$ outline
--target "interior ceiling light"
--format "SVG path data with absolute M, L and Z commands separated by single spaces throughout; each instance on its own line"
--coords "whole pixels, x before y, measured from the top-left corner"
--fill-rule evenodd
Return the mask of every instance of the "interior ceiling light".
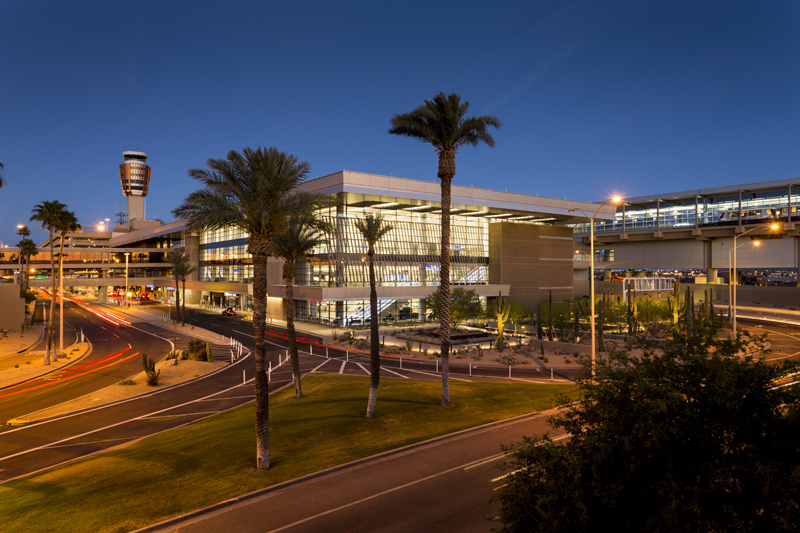
M 484 211 L 474 212 L 469 213 L 465 213 L 463 216 L 483 215 L 484 215 L 490 212 L 487 210 Z
M 399 203 L 395 202 L 386 202 L 388 203 L 377 204 L 370 206 L 373 208 L 380 208 L 391 207 L 395 206 L 400 205 Z
M 496 214 L 488 215 L 487 214 L 485 218 L 495 218 L 513 216 L 513 214 L 509 213 L 502 213 L 500 214 Z
M 433 206 L 427 206 L 423 205 L 421 206 L 416 206 L 412 207 L 404 208 L 404 210 L 409 210 L 409 211 L 425 209 L 431 208 Z

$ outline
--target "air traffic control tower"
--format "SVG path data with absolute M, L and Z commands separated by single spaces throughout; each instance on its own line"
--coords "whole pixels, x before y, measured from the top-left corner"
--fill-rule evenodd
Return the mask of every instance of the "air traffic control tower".
M 146 163 L 148 157 L 146 153 L 134 151 L 123 151 L 124 163 L 119 165 L 119 168 L 122 190 L 127 200 L 127 224 L 132 225 L 134 220 L 139 220 L 144 219 L 144 198 L 147 194 L 150 180 L 151 168 Z

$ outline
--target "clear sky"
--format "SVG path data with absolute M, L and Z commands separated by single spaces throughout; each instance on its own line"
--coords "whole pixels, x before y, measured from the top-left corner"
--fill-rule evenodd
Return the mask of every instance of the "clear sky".
M 0 190 L 0 241 L 14 245 L 16 223 L 27 222 L 34 204 L 54 198 L 65 203 L 86 227 L 113 216 L 115 203 L 125 210 L 117 171 L 125 150 L 147 151 L 153 169 L 146 215 L 172 220 L 170 212 L 196 185 L 186 171 L 245 147 L 274 146 L 311 163 L 313 178 L 343 169 L 435 181 L 437 158 L 430 146 L 386 134 L 392 114 L 409 111 L 439 91 L 456 92 L 471 103 L 471 113 L 496 115 L 505 125 L 495 133 L 496 147 L 463 148 L 457 158 L 456 184 L 595 202 L 617 192 L 629 196 L 797 177 L 800 133 L 800 3 L 795 1 L 676 0 L 440 2 L 434 0 L 306 2 L 223 1 L 48 1 L 0 0 L 0 157 L 8 184 Z M 37 229 L 33 236 L 39 243 L 46 234 Z

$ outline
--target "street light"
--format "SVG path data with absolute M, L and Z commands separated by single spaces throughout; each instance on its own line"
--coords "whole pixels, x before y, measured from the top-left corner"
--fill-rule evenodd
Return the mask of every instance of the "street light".
M 124 298 L 125 296 L 126 307 L 129 307 L 128 298 L 128 260 L 130 253 L 128 252 L 124 252 L 125 258 L 125 287 L 126 285 L 125 291 Z
M 591 340 L 591 372 L 592 380 L 594 380 L 596 371 L 596 343 L 595 320 L 595 292 L 594 287 L 595 283 L 594 250 L 594 220 L 604 206 L 609 202 L 617 204 L 621 201 L 621 197 L 613 197 L 602 202 L 594 215 L 590 217 L 586 212 L 578 208 L 569 210 L 570 213 L 580 211 L 585 216 L 590 219 L 590 318 Z
M 730 267 L 730 256 L 732 251 L 732 257 L 733 257 L 730 282 L 731 286 L 732 297 L 729 301 L 732 306 L 731 314 L 732 326 L 732 333 L 735 337 L 737 331 L 736 314 L 736 303 L 737 297 L 736 292 L 738 284 L 737 267 L 737 256 L 736 249 L 740 246 L 737 246 L 736 242 L 738 238 L 758 229 L 761 227 L 755 227 L 739 235 L 734 235 L 734 244 L 732 248 L 729 252 L 729 269 Z M 769 229 L 774 231 L 779 229 L 779 225 L 775 223 L 770 225 Z M 757 246 L 761 243 L 755 240 L 755 245 Z

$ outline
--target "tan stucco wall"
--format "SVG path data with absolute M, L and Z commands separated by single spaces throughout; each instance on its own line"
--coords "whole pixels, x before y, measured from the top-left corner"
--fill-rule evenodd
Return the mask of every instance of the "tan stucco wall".
M 18 284 L 0 284 L 0 329 L 20 331 L 23 322 L 25 318 L 25 309 L 24 300 L 20 295 L 20 288 Z
M 551 226 L 520 224 L 509 222 L 497 222 L 489 225 L 490 284 L 510 284 L 509 295 L 534 310 L 539 301 L 547 300 L 551 288 L 554 300 L 572 299 L 573 295 L 573 256 L 574 248 L 571 228 Z

